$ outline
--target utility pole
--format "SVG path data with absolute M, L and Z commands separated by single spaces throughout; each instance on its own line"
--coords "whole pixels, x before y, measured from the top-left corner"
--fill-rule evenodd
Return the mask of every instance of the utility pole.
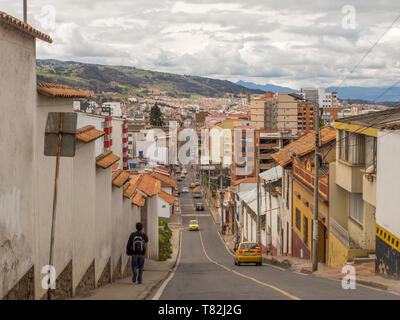
M 314 204 L 313 227 L 313 234 L 312 257 L 312 271 L 314 272 L 318 270 L 318 214 L 319 210 L 318 206 L 319 202 L 318 198 L 319 194 L 318 188 L 319 182 L 319 145 L 320 141 L 319 132 L 319 103 L 316 104 L 315 123 L 314 127 L 315 133 L 315 153 L 314 176 Z
M 223 233 L 224 229 L 224 212 L 223 203 L 224 199 L 223 182 L 223 170 L 222 168 L 223 164 L 221 161 L 220 178 L 220 199 L 221 217 L 221 234 L 225 234 Z
M 27 0 L 24 0 L 23 3 L 23 15 L 24 23 L 28 24 L 26 23 L 28 23 L 27 12 Z
M 257 225 L 256 240 L 261 246 L 261 231 L 260 212 L 260 180 L 259 173 L 260 175 L 259 154 L 259 139 L 257 139 L 257 134 L 255 135 L 256 141 L 256 169 L 257 189 L 257 219 L 256 223 Z

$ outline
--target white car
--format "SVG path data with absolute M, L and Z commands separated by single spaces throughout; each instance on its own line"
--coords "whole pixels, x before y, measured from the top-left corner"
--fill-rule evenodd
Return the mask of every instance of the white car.
M 189 188 L 188 187 L 184 187 L 182 190 L 182 193 L 189 193 Z

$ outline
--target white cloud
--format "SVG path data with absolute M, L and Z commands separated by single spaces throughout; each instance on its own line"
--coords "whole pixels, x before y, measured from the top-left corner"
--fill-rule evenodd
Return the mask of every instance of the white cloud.
M 396 44 L 400 37 L 400 22 L 396 23 L 352 75 L 348 73 L 392 22 L 400 10 L 400 1 L 378 0 L 371 2 L 360 0 L 351 1 L 356 13 L 357 26 L 355 30 L 341 28 L 342 7 L 349 4 L 347 0 L 300 1 L 296 0 L 265 1 L 253 0 L 188 0 L 184 1 L 160 0 L 99 0 L 95 2 L 87 0 L 68 0 L 62 1 L 36 0 L 29 2 L 30 23 L 42 31 L 49 33 L 55 39 L 52 45 L 38 41 L 38 58 L 51 58 L 109 64 L 132 65 L 139 68 L 214 77 L 223 79 L 252 81 L 260 83 L 271 83 L 298 88 L 302 86 L 328 86 L 338 84 L 345 76 L 349 75 L 346 85 L 390 85 L 398 78 L 400 49 Z M 43 16 L 44 6 L 54 6 L 56 14 L 55 29 L 47 30 L 34 17 Z M 0 10 L 21 18 L 22 14 L 22 1 L 0 0 Z

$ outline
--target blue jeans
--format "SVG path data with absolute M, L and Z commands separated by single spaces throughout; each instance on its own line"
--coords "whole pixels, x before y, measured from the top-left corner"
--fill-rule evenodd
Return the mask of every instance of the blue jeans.
M 137 279 L 140 284 L 142 281 L 142 277 L 144 265 L 145 258 L 144 255 L 132 255 L 131 258 L 131 264 L 133 273 L 137 275 L 137 270 L 139 269 L 138 277 Z

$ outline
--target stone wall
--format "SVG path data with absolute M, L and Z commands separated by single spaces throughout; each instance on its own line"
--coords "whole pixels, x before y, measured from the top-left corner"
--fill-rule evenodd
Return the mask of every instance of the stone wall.
M 95 261 L 93 260 L 88 269 L 79 283 L 75 290 L 75 294 L 78 295 L 82 295 L 86 294 L 89 290 L 91 290 L 95 289 Z
M 33 300 L 34 298 L 34 267 L 32 266 L 29 270 L 20 280 L 8 293 L 3 299 L 4 300 Z

